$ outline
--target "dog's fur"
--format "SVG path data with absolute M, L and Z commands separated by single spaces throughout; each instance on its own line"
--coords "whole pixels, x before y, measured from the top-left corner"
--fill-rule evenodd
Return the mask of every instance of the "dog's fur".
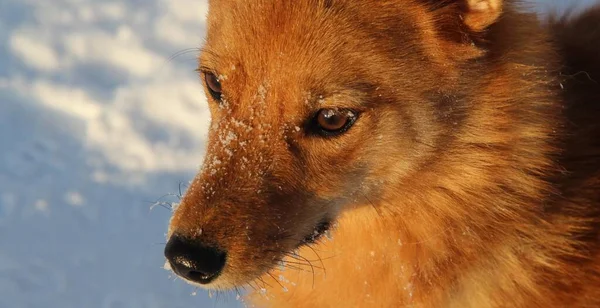
M 515 0 L 210 0 L 207 41 L 200 58 L 201 70 L 219 73 L 223 91 L 223 102 L 210 101 L 212 121 L 205 164 L 174 214 L 169 231 L 227 250 L 227 265 L 218 279 L 207 287 L 221 289 L 247 285 L 258 290 L 251 298 L 258 306 L 301 307 L 600 307 L 600 6 L 583 14 L 541 22 L 534 14 L 526 13 Z M 307 122 L 317 110 L 328 107 L 350 108 L 361 112 L 357 122 L 344 135 L 328 138 L 309 133 Z M 299 243 L 325 217 L 337 221 L 330 240 L 324 238 L 293 253 Z

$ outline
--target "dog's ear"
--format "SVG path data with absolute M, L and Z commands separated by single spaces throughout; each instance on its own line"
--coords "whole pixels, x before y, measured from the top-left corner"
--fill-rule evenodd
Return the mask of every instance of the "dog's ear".
M 463 17 L 464 24 L 473 31 L 482 31 L 497 21 L 502 12 L 503 6 L 503 0 L 461 0 L 462 3 Z
M 462 61 L 481 56 L 485 53 L 488 36 L 494 32 L 486 31 L 499 21 L 504 11 L 508 9 L 507 5 L 511 0 L 416 0 L 425 5 L 427 11 L 431 16 L 432 20 L 437 28 L 439 43 L 445 49 L 448 56 L 458 61 Z
M 484 30 L 496 22 L 502 13 L 504 0 L 420 0 L 426 3 L 430 10 L 438 15 L 441 19 L 446 19 L 446 24 L 451 20 L 460 20 L 464 27 L 473 32 L 479 32 Z

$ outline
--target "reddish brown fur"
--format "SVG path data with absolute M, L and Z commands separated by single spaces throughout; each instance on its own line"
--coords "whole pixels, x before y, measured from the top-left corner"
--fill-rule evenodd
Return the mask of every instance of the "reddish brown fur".
M 258 306 L 291 307 L 499 307 L 600 307 L 600 6 L 580 16 L 555 20 L 543 28 L 533 14 L 520 13 L 517 1 L 431 0 L 210 0 L 207 44 L 200 58 L 201 69 L 220 73 L 225 102 L 210 102 L 213 118 L 205 164 L 174 214 L 169 232 L 221 247 L 228 252 L 226 268 L 220 278 L 207 287 L 222 289 L 246 285 L 262 287 L 265 281 L 266 293 L 251 296 Z M 323 107 L 353 108 L 362 112 L 356 124 L 344 135 L 329 139 L 306 133 L 306 120 Z M 299 256 L 288 255 L 325 215 L 338 221 L 332 239 L 299 249 Z M 290 268 L 282 271 L 277 265 L 283 257 Z M 473 10 L 486 1 L 490 10 Z

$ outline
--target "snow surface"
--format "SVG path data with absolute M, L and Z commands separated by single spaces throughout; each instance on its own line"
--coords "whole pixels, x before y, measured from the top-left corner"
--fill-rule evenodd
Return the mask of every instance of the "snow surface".
M 207 3 L 201 0 L 130 0 L 108 1 L 78 0 L 0 0 L 0 177 L 0 308 L 41 307 L 73 308 L 92 307 L 241 307 L 234 295 L 209 298 L 207 292 L 199 291 L 195 297 L 191 295 L 196 289 L 173 277 L 163 267 L 164 235 L 171 212 L 159 206 L 150 212 L 150 205 L 166 193 L 178 193 L 180 181 L 186 183 L 194 176 L 203 155 L 209 115 L 201 86 L 195 73 L 197 49 L 202 44 Z M 170 59 L 189 48 L 189 52 Z M 177 201 L 173 196 L 164 201 Z
M 150 212 L 150 205 L 164 194 L 178 192 L 180 182 L 188 182 L 196 171 L 203 155 L 209 116 L 204 96 L 194 71 L 196 55 L 204 34 L 204 17 L 207 7 L 206 0 L 0 0 L 0 177 L 0 308 L 43 307 L 69 308 L 204 307 L 241 307 L 234 295 L 211 299 L 204 290 L 191 297 L 196 289 L 174 278 L 163 267 L 164 236 L 171 212 L 159 207 Z M 177 201 L 173 196 L 164 201 Z

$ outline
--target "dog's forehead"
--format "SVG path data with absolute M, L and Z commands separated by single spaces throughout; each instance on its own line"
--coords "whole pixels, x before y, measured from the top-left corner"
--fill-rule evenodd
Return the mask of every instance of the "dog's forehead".
M 252 1 L 215 1 L 209 10 L 206 43 L 212 50 L 221 55 L 226 54 L 230 56 L 252 56 L 257 60 L 272 62 L 287 55 L 296 59 L 301 59 L 303 55 L 315 55 L 314 50 L 319 49 L 324 53 L 336 45 L 336 38 L 340 33 L 337 25 L 341 23 L 321 5 L 319 1 L 276 1 L 254 0 Z M 215 6 L 224 6 L 217 9 Z
M 411 11 L 425 11 L 411 0 L 401 1 L 354 1 L 296 0 L 292 1 L 270 0 L 212 0 L 210 4 L 207 27 L 206 47 L 214 57 L 226 63 L 214 65 L 228 68 L 239 64 L 238 68 L 245 68 L 248 74 L 259 74 L 263 71 L 277 72 L 277 76 L 312 75 L 333 72 L 355 71 L 357 66 L 370 67 L 369 63 L 379 62 L 383 55 L 389 53 L 399 58 L 419 51 L 420 34 L 417 33 L 417 22 Z

